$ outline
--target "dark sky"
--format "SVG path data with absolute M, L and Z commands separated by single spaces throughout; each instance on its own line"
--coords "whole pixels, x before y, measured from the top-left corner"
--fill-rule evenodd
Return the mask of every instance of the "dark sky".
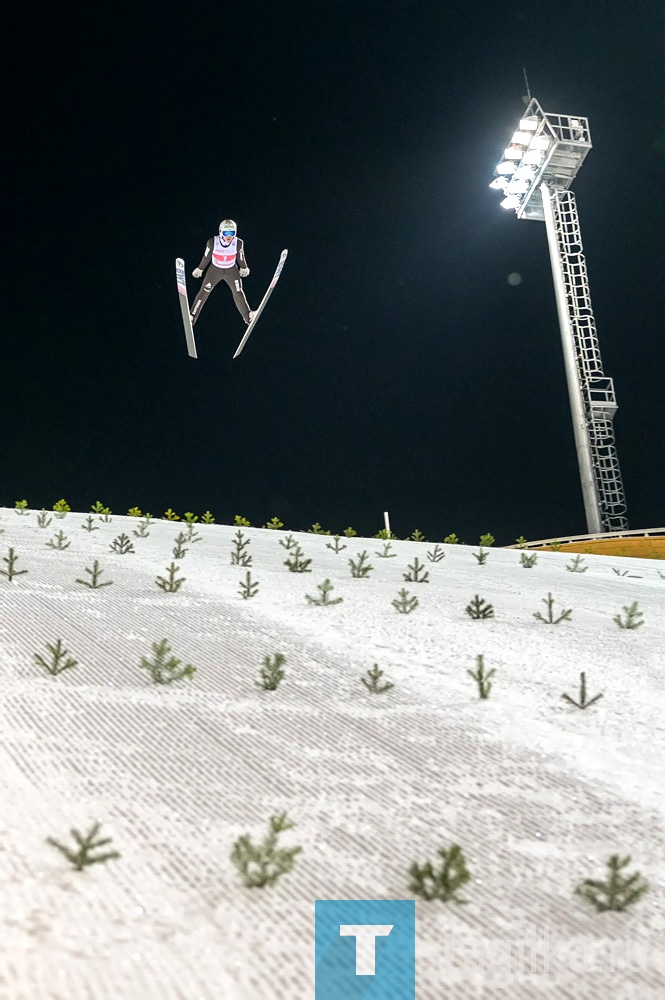
M 4 34 L 11 79 L 5 102 L 6 282 L 0 408 L 2 417 L 0 505 L 48 506 L 61 497 L 83 511 L 99 498 L 115 511 L 211 510 L 220 523 L 240 513 L 259 526 L 276 514 L 292 529 L 380 530 L 386 508 L 400 538 L 418 528 L 433 540 L 453 531 L 470 544 L 490 530 L 499 544 L 586 531 L 544 223 L 517 220 L 487 183 L 523 109 L 523 65 L 532 91 L 547 111 L 588 116 L 594 145 L 575 183 L 602 357 L 620 403 L 614 427 L 632 529 L 665 523 L 664 373 L 665 369 L 665 4 L 612 2 L 474 5 L 443 2 L 263 2 L 15 5 Z M 191 296 L 197 286 L 190 273 L 225 215 L 237 219 L 252 273 L 243 283 L 251 306 L 257 306 L 284 246 L 290 253 L 281 280 L 240 359 L 231 359 L 245 326 L 224 285 L 213 293 L 196 328 L 199 360 L 187 357 L 175 285 L 174 259 L 185 257 Z M 516 288 L 506 282 L 511 271 L 524 278 Z

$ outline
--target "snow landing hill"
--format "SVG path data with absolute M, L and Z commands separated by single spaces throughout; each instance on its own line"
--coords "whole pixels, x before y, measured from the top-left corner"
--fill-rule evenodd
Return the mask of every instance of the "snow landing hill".
M 0 576 L 1 791 L 0 800 L 0 997 L 5 1000 L 305 1000 L 314 997 L 314 902 L 318 899 L 416 899 L 417 1000 L 652 1000 L 665 996 L 665 722 L 665 578 L 654 560 L 584 556 L 585 572 L 570 572 L 571 554 L 540 553 L 533 568 L 522 567 L 518 550 L 491 549 L 484 566 L 473 556 L 478 547 L 439 545 L 443 560 L 429 560 L 435 543 L 394 541 L 386 557 L 378 539 L 342 538 L 336 554 L 331 537 L 293 533 L 312 572 L 289 572 L 285 531 L 198 524 L 183 556 L 172 557 L 183 524 L 155 520 L 139 538 L 137 518 L 113 516 L 109 522 L 72 512 L 41 529 L 36 511 L 0 510 L 0 569 L 22 575 Z M 232 846 L 243 833 L 260 842 L 272 816 L 283 811 L 295 825 L 278 842 L 302 848 L 291 871 L 266 888 L 247 888 L 231 859 Z M 584 879 L 605 879 L 607 858 L 631 854 L 630 867 L 649 882 L 649 891 L 625 912 L 600 912 L 573 891 Z M 440 863 L 437 850 L 460 844 L 472 879 L 459 891 L 466 905 L 416 898 L 409 888 L 412 861 Z M 45 838 L 70 843 L 70 827 L 86 833 L 96 819 L 121 857 L 77 873 Z M 195 676 L 157 685 L 140 663 L 162 639 Z M 58 641 L 77 665 L 53 677 L 35 660 Z M 284 656 L 284 680 L 272 692 L 256 686 L 264 660 L 278 652 Z M 376 663 L 394 688 L 373 694 L 360 680 Z M 641 628 L 621 629 L 612 619 L 636 601 L 644 619 Z M 481 653 L 494 685 L 485 700 L 471 675 Z M 556 615 L 571 608 L 570 619 L 549 625 L 534 617 L 550 593 Z M 464 610 L 476 594 L 494 606 L 495 617 L 473 620 Z M 309 603 L 327 578 L 343 602 L 327 607 Z M 578 697 L 580 673 L 585 671 L 588 697 L 604 696 L 583 711 L 561 697 Z M 353 578 L 349 563 L 366 549 L 372 569 L 366 578 Z M 174 562 L 184 583 L 170 593 L 156 585 Z M 403 587 L 420 602 L 411 613 L 399 613 L 392 604 Z M 231 564 L 239 529 L 252 565 Z M 428 583 L 403 580 L 417 557 L 429 575 Z M 248 570 L 260 586 L 254 597 L 240 596 Z M 124 533 L 134 551 L 114 551 Z M 96 559 L 100 587 L 89 588 Z

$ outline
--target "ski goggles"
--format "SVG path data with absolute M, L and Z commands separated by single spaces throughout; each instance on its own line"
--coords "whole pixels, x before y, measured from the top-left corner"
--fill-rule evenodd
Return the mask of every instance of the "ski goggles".
M 223 230 L 222 232 L 222 236 L 227 237 L 231 237 L 235 236 L 236 231 L 234 230 Z

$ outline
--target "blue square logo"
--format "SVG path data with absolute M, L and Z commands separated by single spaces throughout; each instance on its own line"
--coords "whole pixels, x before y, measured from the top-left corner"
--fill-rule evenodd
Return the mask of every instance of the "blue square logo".
M 316 900 L 315 905 L 315 1000 L 415 1000 L 415 900 Z

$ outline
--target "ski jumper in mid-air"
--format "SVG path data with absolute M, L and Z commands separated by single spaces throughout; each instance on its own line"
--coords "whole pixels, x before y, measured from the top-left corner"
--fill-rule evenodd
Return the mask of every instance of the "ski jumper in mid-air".
M 232 292 L 235 304 L 245 323 L 249 324 L 254 314 L 250 309 L 242 285 L 242 278 L 247 277 L 250 271 L 245 258 L 244 241 L 238 237 L 236 223 L 230 219 L 225 219 L 220 223 L 218 236 L 211 237 L 207 242 L 204 253 L 199 265 L 192 273 L 194 278 L 205 277 L 190 309 L 192 326 L 195 324 L 211 292 L 220 281 L 225 281 Z

